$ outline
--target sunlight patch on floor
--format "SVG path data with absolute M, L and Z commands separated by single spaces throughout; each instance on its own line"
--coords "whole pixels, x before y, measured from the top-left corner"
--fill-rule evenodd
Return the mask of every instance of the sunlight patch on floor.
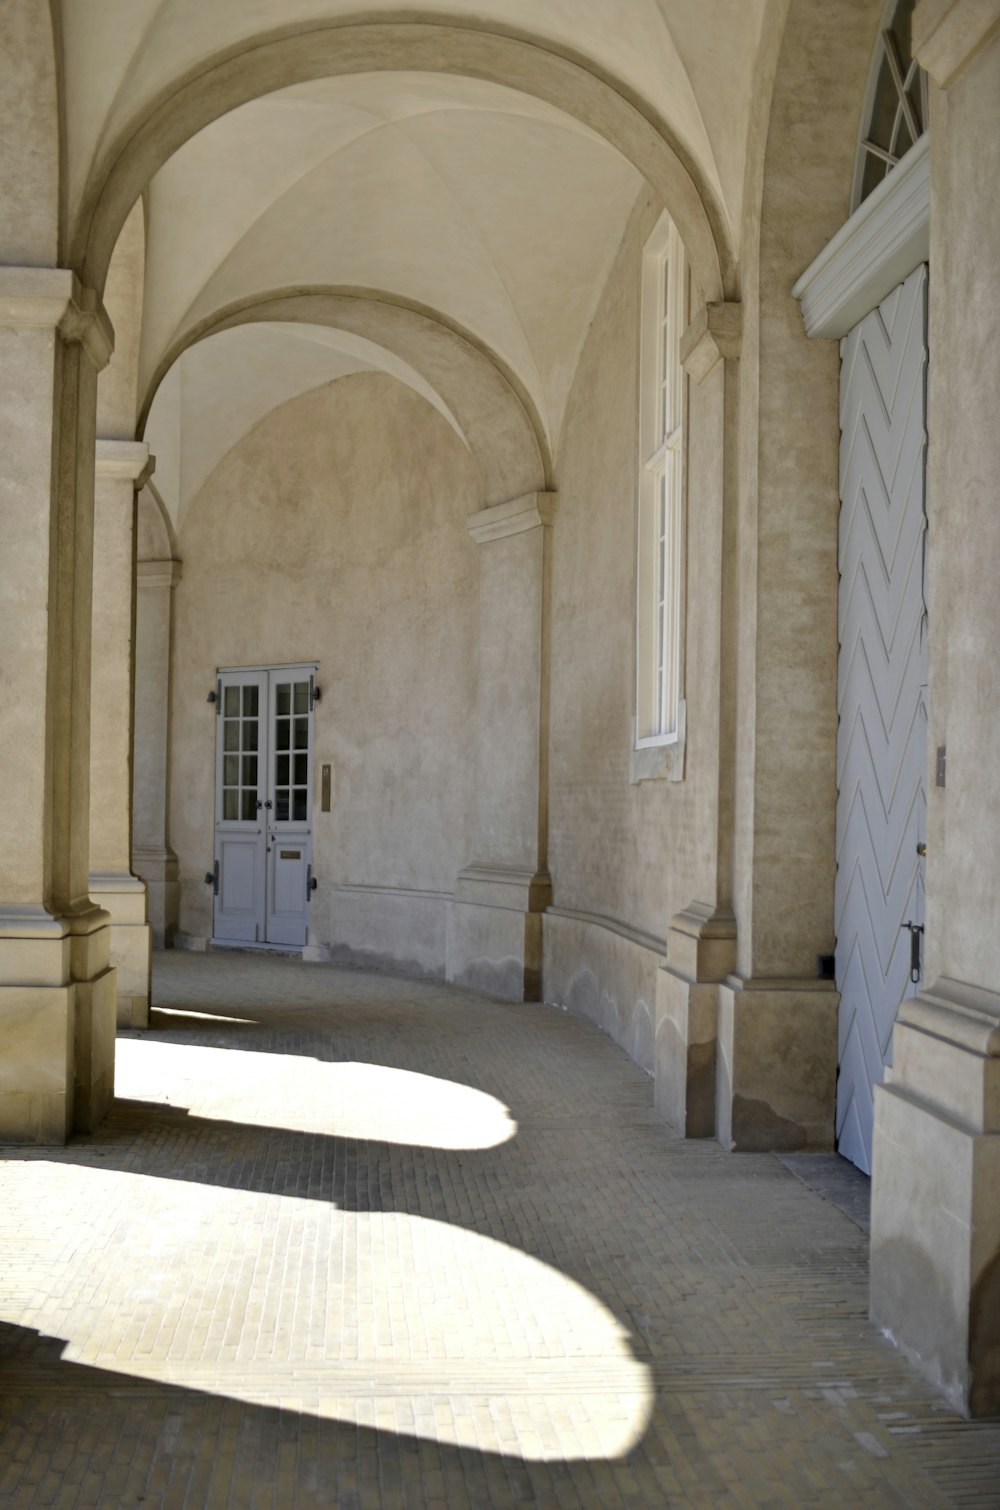
M 65 1340 L 64 1361 L 261 1405 L 296 1409 L 326 1419 L 402 1432 L 457 1446 L 544 1460 L 619 1457 L 638 1442 L 651 1416 L 653 1397 L 648 1369 L 633 1355 L 628 1334 L 606 1307 L 577 1282 L 512 1246 L 454 1225 L 398 1211 L 345 1211 L 328 1199 L 304 1198 L 41 1159 L 9 1164 L 5 1180 L 8 1216 L 23 1238 L 18 1250 L 30 1264 L 20 1296 L 6 1283 L 0 1291 L 2 1320 Z
M 488 1149 L 514 1138 L 518 1128 L 507 1107 L 493 1096 L 453 1081 L 367 1062 L 328 1062 L 305 1056 L 278 1054 L 123 1038 L 117 1042 L 116 1094 L 123 1098 L 183 1108 L 192 1116 L 305 1133 L 443 1149 Z

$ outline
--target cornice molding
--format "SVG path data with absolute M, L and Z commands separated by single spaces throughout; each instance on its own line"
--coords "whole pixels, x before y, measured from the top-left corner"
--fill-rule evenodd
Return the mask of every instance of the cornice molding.
M 740 355 L 742 336 L 742 305 L 738 302 L 706 303 L 695 315 L 682 335 L 680 343 L 680 358 L 684 370 L 700 385 L 721 360 L 737 360 Z
M 0 266 L 0 328 L 56 328 L 66 343 L 79 342 L 98 371 L 106 367 L 114 347 L 114 333 L 110 320 L 96 291 L 83 286 L 75 274 L 68 269 Z
M 840 229 L 796 282 L 792 291 L 800 303 L 808 337 L 835 339 L 845 336 L 929 255 L 930 169 L 929 135 L 925 133 Z
M 155 459 L 150 455 L 148 443 L 142 442 L 99 438 L 96 443 L 95 466 L 95 477 L 127 481 L 131 481 L 135 490 L 139 489 L 152 474 L 155 468 Z
M 537 527 L 550 526 L 554 520 L 558 496 L 553 492 L 538 492 L 528 494 L 504 503 L 493 505 L 474 514 L 466 520 L 470 536 L 478 543 L 485 543 L 517 534 Z
M 965 68 L 1000 29 L 1000 0 L 922 0 L 915 9 L 912 23 L 914 55 L 935 83 L 944 88 L 950 87 Z

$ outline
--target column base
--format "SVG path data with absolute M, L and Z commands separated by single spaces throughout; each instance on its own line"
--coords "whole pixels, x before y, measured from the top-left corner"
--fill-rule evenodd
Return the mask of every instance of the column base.
M 450 906 L 447 925 L 445 979 L 470 989 L 512 1001 L 537 1001 L 541 999 L 542 949 L 541 913 L 551 898 L 551 882 L 548 875 L 508 867 L 469 866 L 457 879 L 454 903 Z
M 108 914 L 87 905 L 66 918 L 55 918 L 39 905 L 0 908 L 0 1136 L 4 1141 L 64 1144 L 72 1131 L 91 1131 L 104 1118 L 113 1100 L 116 979 L 109 962 Z
M 732 974 L 720 987 L 716 1076 L 716 1135 L 723 1148 L 742 1151 L 830 1151 L 834 1147 L 837 1061 L 837 1019 L 839 996 L 830 982 L 819 980 L 747 980 Z
M 710 1137 L 715 1134 L 716 1098 L 716 1052 L 719 984 L 733 967 L 736 941 L 735 919 L 728 913 L 717 913 L 710 905 L 694 902 L 671 920 L 667 944 L 667 962 L 657 973 L 655 1038 L 654 1104 L 658 1114 L 688 1138 Z
M 1000 994 L 941 979 L 932 989 L 903 1003 L 894 1031 L 894 1065 L 884 1086 L 876 1087 L 871 1208 L 871 1317 L 961 1412 L 977 1416 L 1000 1412 Z
M 117 1026 L 122 1027 L 146 1028 L 149 1021 L 152 932 L 147 920 L 146 884 L 127 872 L 91 872 L 89 879 L 90 895 L 110 916 L 110 962 L 117 972 Z

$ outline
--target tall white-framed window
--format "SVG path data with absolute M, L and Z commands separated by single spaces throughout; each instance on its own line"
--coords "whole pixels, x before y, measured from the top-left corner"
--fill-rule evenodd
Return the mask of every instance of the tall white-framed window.
M 677 743 L 683 735 L 682 667 L 684 508 L 684 405 L 685 379 L 678 352 L 687 314 L 687 270 L 685 254 L 677 229 L 668 215 L 662 215 L 644 248 L 641 300 L 637 618 L 636 750 Z

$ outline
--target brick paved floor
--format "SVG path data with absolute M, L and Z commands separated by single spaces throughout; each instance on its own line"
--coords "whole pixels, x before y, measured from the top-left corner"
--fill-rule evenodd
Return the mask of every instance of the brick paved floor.
M 117 1108 L 101 1131 L 62 1150 L 5 1149 L 0 1170 L 5 1255 L 0 1283 L 0 1507 L 196 1507 L 655 1506 L 1000 1506 L 1000 1424 L 957 1419 L 866 1323 L 866 1237 L 856 1224 L 772 1156 L 726 1156 L 712 1143 L 682 1143 L 652 1113 L 649 1081 L 594 1027 L 547 1008 L 502 1004 L 431 983 L 404 982 L 269 957 L 168 954 L 157 958 L 154 1033 L 120 1035 Z

